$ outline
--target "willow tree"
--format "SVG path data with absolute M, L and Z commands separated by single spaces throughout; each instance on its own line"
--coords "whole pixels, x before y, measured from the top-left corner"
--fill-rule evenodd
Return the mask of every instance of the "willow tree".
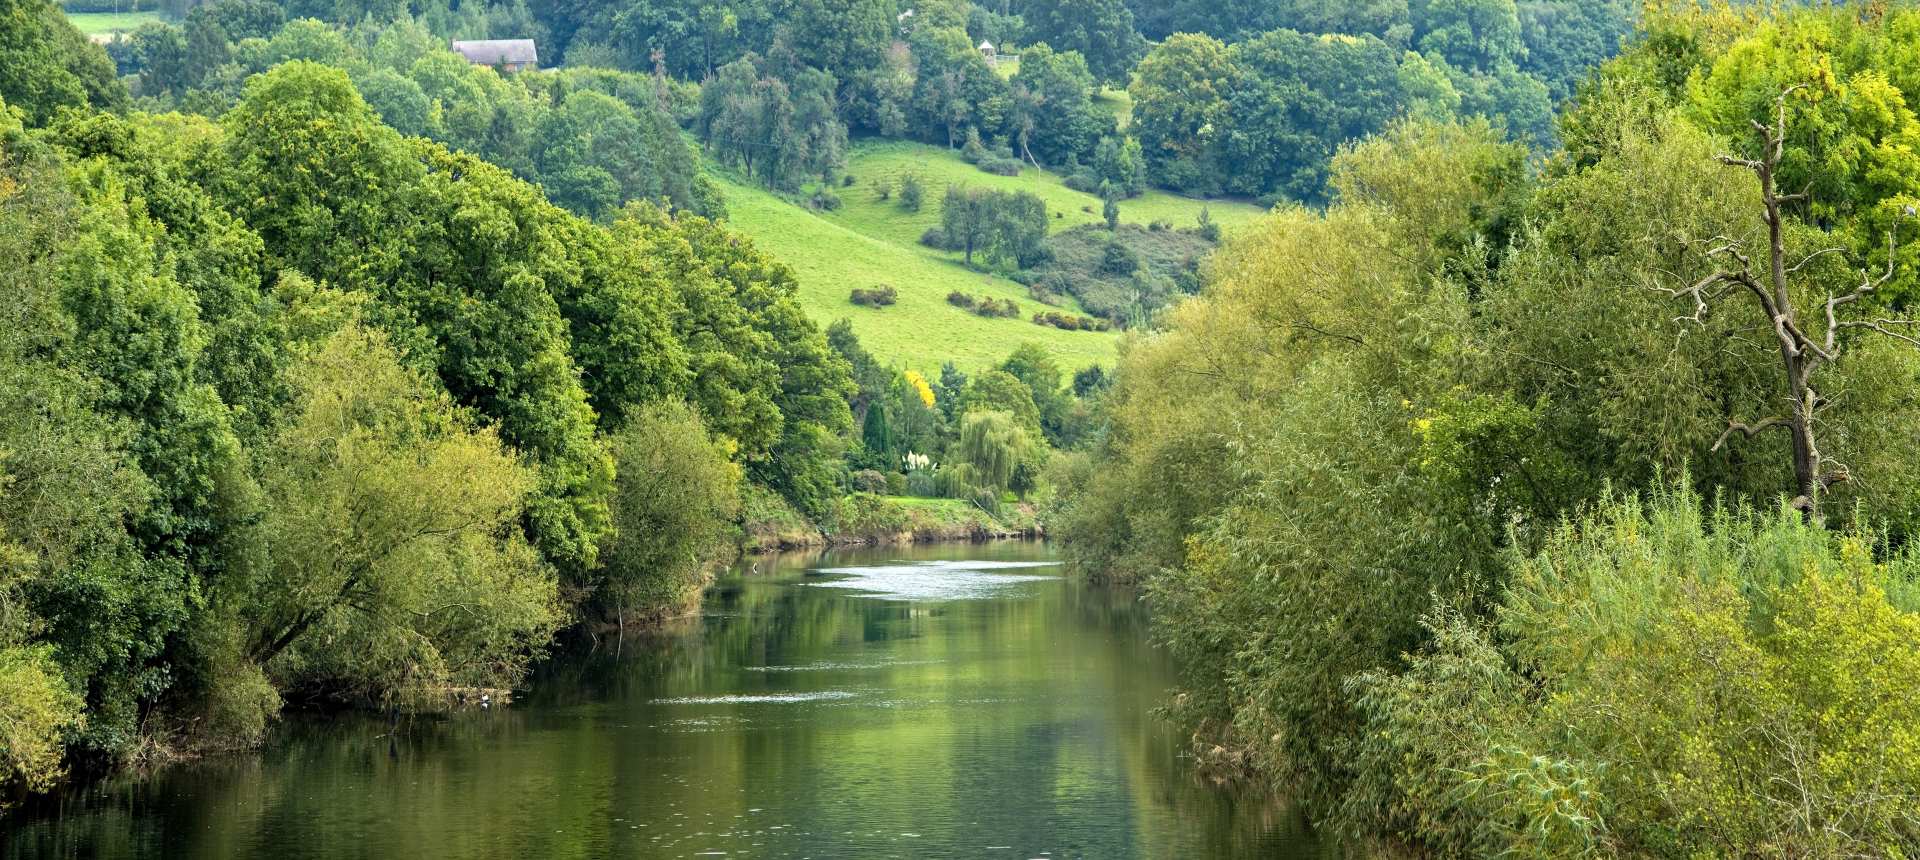
M 1752 172 L 1759 184 L 1767 242 L 1756 273 L 1756 262 L 1743 239 L 1714 237 L 1708 257 L 1730 263 L 1684 288 L 1658 288 L 1693 303 L 1693 312 L 1681 321 L 1703 324 L 1715 306 L 1745 294 L 1763 315 L 1780 354 L 1785 408 L 1781 413 L 1747 420 L 1731 419 L 1712 449 L 1718 451 L 1736 434 L 1749 439 L 1775 429 L 1789 433 L 1795 496 L 1791 504 L 1810 520 L 1819 521 L 1820 497 L 1835 485 L 1851 479 L 1849 467 L 1821 452 L 1818 436 L 1819 414 L 1831 404 L 1815 387 L 1818 375 L 1841 359 L 1848 345 L 1844 334 L 1880 335 L 1920 347 L 1920 320 L 1885 316 L 1875 294 L 1896 276 L 1896 230 L 1889 230 L 1887 265 L 1877 276 L 1861 266 L 1857 286 L 1827 291 L 1810 284 L 1796 292 L 1794 279 L 1823 257 L 1846 253 L 1842 248 L 1821 248 L 1789 264 L 1787 207 L 1809 202 L 1808 192 L 1782 193 L 1777 182 L 1788 135 L 1787 101 L 1799 86 L 1786 89 L 1776 100 L 1773 123 L 1750 121 L 1761 146 L 1757 158 L 1721 154 L 1720 163 Z M 1909 204 L 1904 213 L 1913 218 L 1914 208 Z M 1824 300 L 1807 300 L 1824 292 Z
M 972 483 L 996 491 L 1004 490 L 1012 485 L 1015 473 L 1023 459 L 1029 455 L 1031 439 L 1013 414 L 1003 411 L 969 412 L 963 419 L 957 452 L 961 461 L 967 466 Z

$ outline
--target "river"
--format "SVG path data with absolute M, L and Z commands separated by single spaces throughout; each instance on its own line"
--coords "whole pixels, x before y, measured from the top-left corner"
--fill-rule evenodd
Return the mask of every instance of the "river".
M 1149 645 L 1145 612 L 1129 593 L 1072 582 L 1037 543 L 841 552 L 812 558 L 762 559 L 732 571 L 710 589 L 700 618 L 657 633 L 571 649 L 546 662 L 513 706 L 407 720 L 392 737 L 385 722 L 363 716 L 289 717 L 259 753 L 215 758 L 83 787 L 9 827 L 5 857 L 536 858 L 617 857 L 1321 858 L 1329 855 L 1284 804 L 1213 787 L 1183 758 L 1180 731 L 1152 715 L 1174 683 L 1170 665 Z

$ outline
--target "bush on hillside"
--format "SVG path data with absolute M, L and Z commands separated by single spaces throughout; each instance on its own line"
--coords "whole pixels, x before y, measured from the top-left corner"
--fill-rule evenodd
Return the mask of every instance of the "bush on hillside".
M 877 308 L 890 306 L 897 303 L 898 289 L 891 285 L 881 285 L 873 289 L 854 288 L 850 294 L 850 301 L 856 305 Z
M 924 187 L 917 174 L 909 173 L 901 181 L 899 195 L 899 201 L 902 208 L 906 211 L 916 213 L 920 211 L 924 203 Z
M 1052 259 L 1016 276 L 1033 291 L 1075 297 L 1087 313 L 1121 326 L 1147 316 L 1180 296 L 1197 292 L 1201 283 L 1199 265 L 1214 246 L 1195 231 L 1151 231 L 1136 225 L 1124 225 L 1114 234 L 1097 225 L 1085 225 L 1051 235 L 1046 244 Z M 1133 266 L 1128 267 L 1126 256 L 1132 256 Z
M 991 156 L 978 162 L 978 167 L 984 172 L 995 175 L 1010 177 L 1016 177 L 1020 175 L 1024 167 L 1024 163 L 1016 159 Z
M 1035 313 L 1031 320 L 1036 324 L 1069 331 L 1107 331 L 1112 327 L 1110 321 L 1083 316 L 1065 314 L 1053 311 Z

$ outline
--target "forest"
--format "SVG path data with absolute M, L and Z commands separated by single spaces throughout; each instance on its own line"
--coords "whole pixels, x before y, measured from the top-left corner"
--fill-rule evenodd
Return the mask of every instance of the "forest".
M 286 709 L 435 713 L 465 695 L 520 686 L 555 642 L 689 613 L 716 566 L 742 551 L 835 540 L 1048 533 L 1085 579 L 1137 588 L 1182 678 L 1166 709 L 1211 774 L 1284 790 L 1319 829 L 1376 853 L 1454 857 L 1902 857 L 1920 853 L 1920 320 L 1919 7 L 1906 3 L 1505 0 L 921 0 L 170 1 L 130 33 L 90 41 L 48 0 L 0 0 L 0 320 L 0 812 L 73 778 L 256 745 Z M 808 315 L 795 271 L 734 227 L 724 189 L 739 184 L 821 213 L 868 194 L 879 217 L 931 219 L 921 244 L 954 256 L 941 313 L 1018 317 L 1021 307 L 968 286 L 997 273 L 1054 302 L 993 362 L 914 367 L 873 352 L 848 319 Z M 848 151 L 884 140 L 944 147 L 985 177 L 1042 170 L 1092 202 L 1077 222 L 1031 190 L 850 175 Z M 1246 225 L 1124 222 L 1143 197 L 1164 192 L 1272 209 Z M 468 62 L 448 39 L 533 39 L 542 68 L 513 71 Z M 1116 361 L 1063 367 L 1047 338 L 1116 329 Z M 856 285 L 843 313 L 890 313 L 898 288 Z
M 1084 570 L 1144 587 L 1162 643 L 1180 656 L 1186 682 L 1173 704 L 1216 766 L 1289 785 L 1324 829 L 1419 857 L 1904 857 L 1919 849 L 1920 559 L 1914 552 L 1920 439 L 1920 322 L 1915 321 L 1916 45 L 1920 13 L 1906 4 L 1708 5 L 1685 2 L 1651 8 L 1624 52 L 1582 81 L 1557 123 L 1561 148 L 1541 161 L 1484 122 L 1406 120 L 1334 157 L 1326 208 L 1281 207 L 1257 230 L 1228 239 L 1200 296 L 1174 307 L 1153 333 L 1127 341 L 1104 409 L 1112 421 L 1093 457 L 1080 463 L 1059 528 Z
M 933 528 L 882 497 L 950 499 L 974 512 L 946 529 L 1019 531 L 1048 448 L 1084 431 L 1089 415 L 1045 351 L 1026 346 L 991 368 L 946 368 L 937 380 L 876 362 L 844 323 L 823 329 L 797 308 L 792 272 L 702 213 L 715 210 L 653 78 L 592 70 L 507 79 L 435 47 L 423 27 L 399 24 L 367 42 L 317 20 L 262 27 L 232 46 L 256 59 L 213 67 L 235 89 L 168 90 L 146 35 L 130 40 L 146 65 L 123 76 L 45 2 L 10 2 L 1 21 L 11 77 L 0 83 L 0 219 L 5 225 L 5 334 L 0 336 L 0 506 L 1 779 L 10 798 L 51 789 L 65 776 L 255 744 L 284 706 L 434 711 L 468 692 L 512 688 L 559 633 L 685 613 L 716 563 L 762 535 L 806 541 Z M 418 91 L 421 79 L 445 86 L 415 128 L 397 129 L 359 92 Z M 194 9 L 187 28 L 217 15 L 272 22 L 276 8 L 232 3 Z M 524 108 L 536 127 L 506 134 L 500 117 Z

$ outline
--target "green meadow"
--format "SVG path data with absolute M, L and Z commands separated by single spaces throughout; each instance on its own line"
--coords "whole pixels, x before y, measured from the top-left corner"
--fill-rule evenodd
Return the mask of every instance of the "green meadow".
M 940 222 L 940 201 L 949 184 L 1027 191 L 1040 195 L 1056 215 L 1055 230 L 1101 221 L 1099 199 L 1067 188 L 1057 175 L 1031 168 L 1017 178 L 987 175 L 944 148 L 900 142 L 858 144 L 850 155 L 846 172 L 856 184 L 836 189 L 844 204 L 837 212 L 818 212 L 715 170 L 711 176 L 725 191 L 731 224 L 753 238 L 759 247 L 791 266 L 799 276 L 802 306 L 822 326 L 844 317 L 851 320 L 865 347 L 884 361 L 933 375 L 946 360 L 970 371 L 996 363 L 1024 342 L 1042 343 L 1068 369 L 1114 362 L 1117 333 L 1068 332 L 1031 323 L 1032 314 L 1053 308 L 1031 299 L 1027 288 L 1001 275 L 968 269 L 957 255 L 919 245 L 920 235 Z M 1203 205 L 1228 231 L 1263 214 L 1257 206 L 1232 201 L 1199 201 L 1157 191 L 1122 204 L 1123 221 L 1145 223 L 1160 219 L 1179 227 L 1193 226 Z M 1018 318 L 987 319 L 946 302 L 952 291 L 1017 302 L 1022 312 Z M 878 309 L 852 305 L 850 290 L 893 285 L 899 292 L 898 304 Z M 919 213 L 909 213 L 898 204 L 899 181 L 910 172 L 920 178 L 926 199 Z M 884 179 L 892 193 L 881 201 L 875 181 Z M 1071 302 L 1063 310 L 1081 313 Z
M 105 12 L 67 13 L 66 17 L 80 31 L 90 36 L 101 36 L 131 31 L 146 23 L 164 21 L 159 12 L 149 11 L 141 12 Z

